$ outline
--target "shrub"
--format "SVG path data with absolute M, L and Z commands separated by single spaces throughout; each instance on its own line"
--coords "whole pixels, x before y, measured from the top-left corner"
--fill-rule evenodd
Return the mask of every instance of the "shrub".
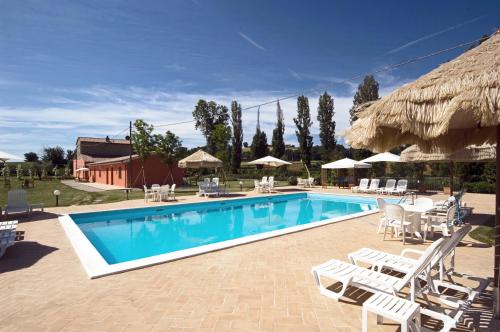
M 288 177 L 288 181 L 289 185 L 297 185 L 297 177 L 293 176 L 289 176 L 291 177 Z
M 477 193 L 495 193 L 496 185 L 488 182 L 483 181 L 481 182 L 465 182 L 464 184 L 464 188 L 466 188 L 468 192 Z

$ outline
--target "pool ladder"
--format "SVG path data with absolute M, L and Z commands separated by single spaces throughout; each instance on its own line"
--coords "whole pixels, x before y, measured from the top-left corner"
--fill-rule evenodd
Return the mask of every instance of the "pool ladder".
M 414 204 L 415 202 L 416 197 L 417 199 L 417 194 L 414 192 L 406 192 L 400 199 L 398 203 L 398 204 L 407 203 L 408 203 L 407 200 L 410 199 L 411 199 L 411 204 Z

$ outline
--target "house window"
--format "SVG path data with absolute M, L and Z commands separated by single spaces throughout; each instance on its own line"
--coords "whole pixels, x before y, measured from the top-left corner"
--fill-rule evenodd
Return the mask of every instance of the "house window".
M 122 170 L 120 166 L 118 169 L 118 178 L 121 179 L 122 177 Z

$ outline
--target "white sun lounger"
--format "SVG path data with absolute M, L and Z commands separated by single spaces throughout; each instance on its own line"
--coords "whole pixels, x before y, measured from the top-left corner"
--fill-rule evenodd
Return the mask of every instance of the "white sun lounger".
M 388 194 L 393 194 L 402 195 L 406 193 L 408 184 L 408 180 L 404 179 L 399 179 L 401 180 L 398 180 L 396 188 L 394 188 L 388 191 Z
M 411 289 L 410 293 L 412 302 L 414 301 L 416 294 L 420 292 L 419 285 L 417 280 L 420 275 L 428 270 L 432 260 L 437 253 L 440 246 L 442 245 L 443 239 L 441 238 L 430 245 L 419 259 L 417 263 L 411 267 L 403 278 L 399 278 L 394 276 L 370 269 L 358 266 L 335 259 L 326 262 L 312 268 L 312 273 L 321 294 L 336 300 L 338 300 L 342 297 L 349 286 L 353 286 L 365 290 L 372 292 L 381 291 L 396 296 L 405 287 L 409 285 Z M 329 289 L 320 282 L 322 278 L 329 279 L 342 284 L 341 290 L 337 292 Z
M 418 259 L 408 257 L 407 254 L 413 254 L 421 256 L 426 252 L 413 249 L 406 249 L 402 250 L 401 254 L 397 255 L 374 249 L 368 248 L 363 248 L 349 254 L 348 257 L 351 262 L 356 265 L 360 263 L 367 264 L 380 271 L 383 268 L 388 268 L 399 272 L 406 273 L 409 271 L 418 263 Z M 470 230 L 472 226 L 468 225 L 461 228 L 449 238 L 445 238 L 444 243 L 441 248 L 440 256 L 438 256 L 440 267 L 440 280 L 442 281 L 447 274 L 451 274 L 454 270 L 454 266 L 455 248 Z M 445 261 L 449 256 L 451 259 L 451 266 L 448 270 L 445 265 Z
M 0 231 L 0 258 L 4 255 L 8 247 L 12 246 L 15 242 L 16 237 L 16 233 L 15 228 L 14 229 L 4 230 L 5 231 Z
M 363 192 L 371 193 L 375 193 L 379 188 L 380 179 L 372 179 L 370 182 L 370 186 L 365 190 L 360 190 Z
M 31 212 L 31 208 L 27 201 L 27 194 L 25 190 L 19 189 L 17 190 L 12 190 L 8 192 L 8 197 L 7 204 L 5 208 L 5 214 L 6 216 L 11 213 L 27 213 Z
M 394 189 L 396 185 L 396 180 L 394 179 L 388 179 L 386 183 L 385 187 L 380 188 L 376 190 L 376 193 L 381 194 L 389 194 L 390 191 L 394 190 Z
M 362 178 L 360 181 L 359 186 L 355 186 L 351 188 L 352 192 L 361 192 L 367 190 L 369 185 L 369 179 L 367 178 Z

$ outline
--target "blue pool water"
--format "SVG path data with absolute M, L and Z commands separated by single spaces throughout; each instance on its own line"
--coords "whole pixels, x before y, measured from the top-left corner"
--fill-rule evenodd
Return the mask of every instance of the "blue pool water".
M 310 223 L 323 220 L 376 209 L 376 201 L 372 198 L 332 195 L 299 193 L 269 197 L 261 197 L 208 202 L 146 208 L 74 214 L 70 216 L 108 264 L 114 264 L 224 241 Z

